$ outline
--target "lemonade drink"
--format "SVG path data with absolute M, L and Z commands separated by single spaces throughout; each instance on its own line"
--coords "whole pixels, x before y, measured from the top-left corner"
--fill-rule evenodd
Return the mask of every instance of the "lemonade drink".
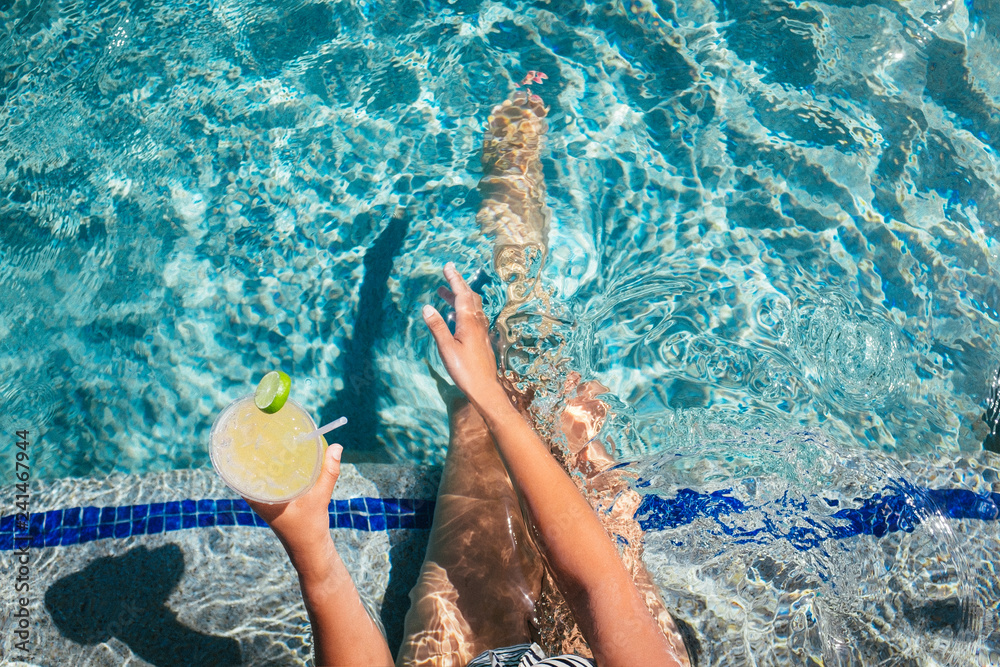
M 211 431 L 210 454 L 214 468 L 230 488 L 247 498 L 269 503 L 286 502 L 300 495 L 312 487 L 320 472 L 326 444 L 322 436 L 304 439 L 297 437 L 316 430 L 316 425 L 307 412 L 290 399 L 275 414 L 266 414 L 255 405 L 253 395 L 248 395 L 233 402 L 218 416 Z

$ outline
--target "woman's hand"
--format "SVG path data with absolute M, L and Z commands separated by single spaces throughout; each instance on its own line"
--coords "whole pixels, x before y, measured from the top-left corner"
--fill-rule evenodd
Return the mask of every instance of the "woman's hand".
M 441 315 L 432 305 L 423 306 L 423 316 L 435 340 L 444 365 L 453 380 L 477 409 L 497 401 L 509 402 L 497 377 L 496 361 L 488 332 L 489 324 L 482 307 L 481 297 L 472 290 L 450 261 L 444 268 L 444 274 L 451 287 L 451 292 L 442 287 L 438 293 L 456 309 L 456 328 L 453 336 Z
M 331 551 L 334 547 L 330 533 L 328 507 L 340 471 L 341 445 L 333 444 L 327 448 L 320 475 L 313 487 L 305 494 L 288 503 L 270 504 L 245 499 L 252 509 L 266 521 L 283 545 L 293 566 L 302 577 L 317 574 L 329 565 Z

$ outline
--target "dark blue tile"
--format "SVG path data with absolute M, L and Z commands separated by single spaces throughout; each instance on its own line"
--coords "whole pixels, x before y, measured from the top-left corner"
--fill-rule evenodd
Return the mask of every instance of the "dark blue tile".
M 266 521 L 260 516 L 254 513 L 254 525 L 258 527 L 267 527 Z
M 352 514 L 352 523 L 354 528 L 360 530 L 368 531 L 368 524 L 367 517 L 363 515 L 356 514 Z
M 143 518 L 141 519 L 134 519 L 131 523 L 131 535 L 145 535 L 147 532 L 147 527 L 148 519 Z
M 231 526 L 236 524 L 236 522 L 234 514 L 230 512 L 225 512 L 215 515 L 216 525 L 225 526 Z
M 179 515 L 174 515 L 168 514 L 165 518 L 164 528 L 166 532 L 179 530 L 181 527 L 181 519 Z
M 337 524 L 337 519 L 338 515 L 334 513 L 328 513 L 328 524 L 330 529 L 338 527 Z
M 364 500 L 367 510 L 371 514 L 380 514 L 384 513 L 384 509 L 383 504 L 380 498 L 365 498 Z
M 400 504 L 398 499 L 392 498 L 383 499 L 384 510 L 386 514 L 396 514 L 400 513 Z
M 239 512 L 235 515 L 237 524 L 241 526 L 253 526 L 254 524 L 253 514 L 246 512 Z
M 237 499 L 232 501 L 232 506 L 235 511 L 240 512 L 247 512 L 251 511 L 250 507 L 246 501 L 242 499 Z
M 387 516 L 380 514 L 369 516 L 369 527 L 371 531 L 386 531 L 386 524 Z
M 13 532 L 15 520 L 15 515 L 7 515 L 0 518 L 0 533 L 4 533 Z
M 198 513 L 213 514 L 216 512 L 216 502 L 211 499 L 203 499 L 197 501 L 196 505 Z
M 63 518 L 63 527 L 72 527 L 79 526 L 81 522 L 81 514 L 82 516 L 81 508 L 69 508 L 64 511 Z
M 131 517 L 132 506 L 123 506 L 116 508 L 116 515 L 115 519 L 116 523 L 125 522 L 130 521 Z
M 337 528 L 352 528 L 353 526 L 350 514 L 342 513 L 338 513 L 337 518 Z
M 43 548 L 45 545 L 45 535 L 41 534 L 34 535 L 34 533 L 30 539 L 29 548 Z
M 400 528 L 400 517 L 394 514 L 390 514 L 385 517 L 387 525 L 387 529 L 396 529 Z
M 403 514 L 398 517 L 399 523 L 399 527 L 403 529 L 412 529 L 416 527 L 416 521 L 414 516 L 410 514 Z
M 98 539 L 98 526 L 84 526 L 81 530 L 80 539 L 79 543 L 90 542 Z
M 100 509 L 95 507 L 88 507 L 83 507 L 82 516 L 82 525 L 87 526 L 97 526 L 100 522 Z
M 40 534 L 43 532 L 45 517 L 45 513 L 35 513 L 30 516 L 29 531 L 32 536 Z
M 151 503 L 149 506 L 149 512 L 150 516 L 158 516 L 166 514 L 165 507 L 166 503 L 160 502 L 155 503 Z
M 197 511 L 197 504 L 194 500 L 190 499 L 186 499 L 181 501 L 180 500 L 181 512 L 183 514 L 195 514 Z
M 412 513 L 414 509 L 413 506 L 413 499 L 404 498 L 400 498 L 398 501 L 401 513 Z
M 213 514 L 198 514 L 196 518 L 197 518 L 197 527 L 207 527 L 216 525 L 216 516 Z M 187 516 L 184 517 L 186 523 Z
M 347 514 L 350 510 L 350 505 L 348 500 L 334 500 L 336 512 L 339 514 Z
M 114 533 L 115 524 L 102 524 L 98 526 L 98 538 L 101 539 L 112 537 Z
M 185 529 L 193 528 L 197 527 L 198 523 L 198 515 L 194 514 L 181 514 L 182 527 Z
M 132 516 L 133 520 L 146 518 L 149 509 L 148 505 L 142 504 L 144 505 L 137 505 L 133 506 L 132 511 Z
M 60 544 L 61 538 L 60 531 L 54 531 L 45 533 L 44 538 L 44 546 L 48 547 L 57 546 Z
M 412 508 L 415 513 L 418 513 L 426 510 L 430 502 L 425 499 L 411 499 Z
M 62 518 L 63 510 L 54 510 L 44 513 L 44 532 L 48 533 L 53 532 L 62 525 Z
M 109 524 L 113 524 L 115 521 L 116 511 L 116 507 L 105 507 L 101 509 L 99 525 Z
M 114 537 L 118 538 L 122 538 L 130 536 L 131 532 L 131 523 L 117 523 L 114 527 Z
M 350 511 L 355 512 L 365 512 L 366 510 L 364 498 L 350 498 L 349 501 L 349 505 Z
M 13 549 L 13 534 L 10 532 L 2 532 L 0 535 L 0 551 L 5 551 Z
M 425 512 L 425 513 L 416 514 L 414 518 L 415 520 L 413 528 L 417 529 L 429 529 L 432 524 L 432 515 Z
M 156 515 L 158 516 L 153 516 L 148 519 L 147 528 L 147 534 L 157 534 L 164 531 L 164 516 Z
M 170 501 L 165 504 L 165 511 L 164 509 L 166 515 L 177 515 L 181 513 L 181 503 L 177 501 Z
M 215 501 L 216 507 L 217 512 L 225 512 L 232 511 L 232 500 L 228 499 L 219 499 Z
M 15 517 L 13 531 L 15 534 L 26 533 L 30 530 L 30 515 L 19 515 Z
M 61 537 L 60 544 L 64 546 L 76 544 L 80 542 L 81 530 L 77 527 L 69 527 L 64 529 Z

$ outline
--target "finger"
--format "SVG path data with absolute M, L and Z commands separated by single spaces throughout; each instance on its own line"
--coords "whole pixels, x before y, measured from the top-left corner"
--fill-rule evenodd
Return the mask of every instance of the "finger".
M 455 307 L 455 295 L 447 288 L 442 286 L 438 288 L 437 293 L 440 297 L 446 301 L 450 306 Z
M 340 473 L 341 459 L 343 448 L 340 444 L 335 443 L 328 447 L 324 458 L 322 470 L 316 484 L 322 491 L 325 498 L 329 498 L 331 496 Z
M 479 295 L 473 292 L 452 262 L 447 262 L 444 271 L 445 275 L 451 285 L 455 298 L 454 306 L 456 313 L 456 337 L 461 338 L 471 322 L 483 323 L 488 322 L 482 309 L 482 301 Z
M 452 262 L 448 262 L 445 266 L 444 270 L 444 274 L 450 285 L 452 291 L 455 295 L 457 300 L 474 294 L 474 293 L 465 281 Z
M 432 334 L 438 347 L 439 352 L 444 356 L 454 342 L 452 335 L 440 313 L 432 305 L 425 305 L 422 310 L 422 314 L 426 323 Z

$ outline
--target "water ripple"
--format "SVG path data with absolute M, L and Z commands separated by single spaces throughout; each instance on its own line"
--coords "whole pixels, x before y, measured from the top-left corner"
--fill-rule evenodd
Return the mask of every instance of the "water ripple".
M 906 385 L 908 379 L 905 372 L 905 348 L 898 330 L 890 321 L 873 313 L 851 312 L 839 299 L 829 298 L 814 302 L 803 300 L 795 305 L 795 319 L 792 337 L 805 373 L 819 384 L 821 392 L 845 407 L 856 410 L 869 410 L 881 407 L 895 399 L 895 394 Z
M 996 108 L 1000 85 L 989 65 L 998 48 L 992 9 L 946 2 L 915 4 L 681 2 L 605 6 L 587 2 L 429 3 L 418 13 L 409 3 L 213 2 L 189 4 L 62 3 L 31 11 L 17 2 L 3 9 L 0 76 L 0 276 L 5 287 L 0 332 L 25 341 L 23 359 L 4 358 L 10 369 L 57 368 L 86 389 L 52 416 L 76 435 L 64 470 L 132 468 L 198 460 L 208 411 L 230 398 L 243 378 L 280 363 L 311 377 L 317 407 L 344 383 L 342 355 L 355 323 L 363 258 L 398 205 L 410 208 L 414 222 L 395 259 L 385 298 L 384 350 L 406 351 L 376 386 L 395 387 L 427 346 L 405 319 L 437 285 L 434 263 L 447 258 L 478 270 L 491 250 L 476 231 L 478 154 L 486 113 L 528 69 L 544 70 L 551 123 L 544 165 L 553 215 L 550 255 L 541 281 L 557 286 L 566 346 L 576 367 L 600 377 L 640 415 L 675 410 L 789 416 L 861 446 L 926 454 L 978 447 L 976 423 L 997 358 L 998 307 Z M 387 411 L 376 437 L 396 455 L 423 460 L 429 447 Z M 111 381 L 127 358 L 147 369 L 105 403 L 89 387 Z M 527 313 L 525 336 L 542 341 L 531 328 L 553 318 Z M 191 412 L 168 415 L 156 405 L 176 398 Z M 121 417 L 119 433 L 108 431 L 105 407 Z

